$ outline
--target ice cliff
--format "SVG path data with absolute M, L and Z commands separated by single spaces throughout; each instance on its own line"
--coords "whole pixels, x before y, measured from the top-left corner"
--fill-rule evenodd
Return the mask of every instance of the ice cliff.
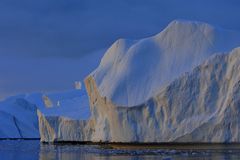
M 239 72 L 240 66 L 240 48 L 237 48 L 228 55 L 218 55 L 209 59 L 189 73 L 186 73 L 161 89 L 158 94 L 139 105 L 131 107 L 115 105 L 112 101 L 102 97 L 98 91 L 94 78 L 90 76 L 86 81 L 91 103 L 95 133 L 92 137 L 92 141 L 128 142 L 239 142 L 240 138 L 239 131 L 239 114 L 240 96 L 239 92 L 240 88 L 240 76 Z

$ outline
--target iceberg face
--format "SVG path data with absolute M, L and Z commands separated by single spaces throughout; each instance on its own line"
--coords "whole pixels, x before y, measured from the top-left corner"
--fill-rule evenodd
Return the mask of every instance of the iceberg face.
M 101 95 L 106 97 L 111 100 L 114 104 L 124 106 L 133 106 L 138 105 L 156 95 L 163 86 L 168 84 L 183 73 L 190 70 L 205 60 L 214 53 L 221 52 L 221 53 L 229 51 L 240 44 L 240 34 L 233 31 L 220 29 L 204 23 L 199 22 L 179 21 L 176 20 L 172 22 L 160 33 L 152 37 L 134 41 L 121 39 L 115 42 L 108 50 L 103 57 L 99 66 L 92 74 L 92 75 L 95 80 Z
M 62 116 L 47 116 L 43 115 L 39 110 L 38 114 L 39 122 L 39 130 L 41 137 L 41 141 L 44 142 L 66 141 L 83 141 L 81 142 L 87 141 L 91 141 L 91 137 L 93 130 L 92 132 L 91 122 L 86 120 L 69 119 Z
M 38 138 L 40 137 L 38 128 L 37 107 L 33 104 L 30 103 L 24 99 L 23 99 L 19 97 L 12 97 L 0 103 L 0 112 L 1 116 L 0 129 L 0 138 Z
M 91 140 L 95 142 L 103 141 L 110 142 L 220 142 L 240 142 L 239 127 L 239 114 L 240 96 L 239 92 L 240 86 L 240 76 L 239 72 L 240 66 L 240 48 L 237 48 L 228 55 L 217 55 L 209 59 L 189 73 L 186 73 L 173 81 L 168 85 L 162 88 L 157 95 L 151 98 L 140 105 L 131 107 L 127 107 L 117 106 L 105 97 L 101 96 L 98 90 L 97 85 L 93 77 L 89 76 L 85 82 L 90 97 L 92 116 L 93 130 L 95 131 L 92 135 Z
M 22 136 L 19 133 L 18 129 L 16 125 L 14 117 L 8 113 L 1 111 L 0 112 L 0 118 L 1 116 L 0 125 L 0 138 L 19 138 Z

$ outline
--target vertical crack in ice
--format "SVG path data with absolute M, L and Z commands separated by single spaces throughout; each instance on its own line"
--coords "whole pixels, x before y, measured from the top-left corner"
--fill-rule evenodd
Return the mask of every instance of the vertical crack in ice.
M 23 138 L 21 131 L 19 127 L 20 126 L 18 126 L 16 121 L 17 121 L 15 116 L 13 116 L 13 120 L 16 127 L 21 138 Z

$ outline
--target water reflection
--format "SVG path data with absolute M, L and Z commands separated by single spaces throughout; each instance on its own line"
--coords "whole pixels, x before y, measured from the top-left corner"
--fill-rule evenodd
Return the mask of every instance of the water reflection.
M 222 146 L 206 147 L 206 146 L 200 149 L 196 149 L 194 145 L 187 148 L 183 146 L 178 146 L 178 148 L 173 149 L 173 147 L 167 146 L 161 149 L 157 148 L 151 149 L 144 148 L 138 149 L 134 148 L 128 149 L 124 148 L 118 149 L 111 149 L 96 145 L 58 145 L 40 144 L 39 141 L 26 141 L 0 140 L 0 160 L 67 160 L 116 160 L 120 159 L 129 160 L 154 160 L 161 159 L 168 160 L 172 159 L 177 160 L 209 160 L 213 159 L 228 160 L 233 160 L 240 159 L 240 145 L 229 146 L 229 145 Z
M 0 140 L 0 160 L 37 160 L 39 159 L 39 155 L 40 147 L 39 141 L 33 141 L 7 140 Z

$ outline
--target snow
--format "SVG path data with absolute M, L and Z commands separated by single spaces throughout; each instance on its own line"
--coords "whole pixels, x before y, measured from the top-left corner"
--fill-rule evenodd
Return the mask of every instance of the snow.
M 223 53 L 231 50 L 231 49 L 240 45 L 240 35 L 238 32 L 221 29 L 205 23 L 180 20 L 175 20 L 168 25 L 162 32 L 152 37 L 139 40 L 130 40 L 120 39 L 113 44 L 107 51 L 102 59 L 100 64 L 96 70 L 91 74 L 95 80 L 99 90 L 100 94 L 110 100 L 115 104 L 121 106 L 133 106 L 141 104 L 158 93 L 160 89 L 185 72 L 189 71 L 194 67 L 198 65 L 213 54 L 220 52 Z

